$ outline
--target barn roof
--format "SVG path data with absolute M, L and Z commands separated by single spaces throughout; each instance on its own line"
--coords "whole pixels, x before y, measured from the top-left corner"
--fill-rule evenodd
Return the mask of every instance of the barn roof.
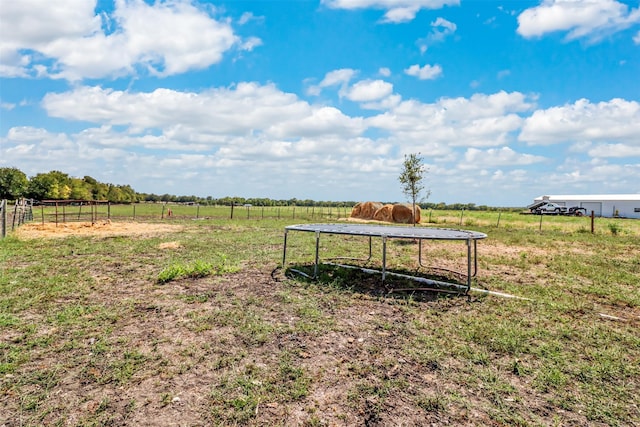
M 546 195 L 537 197 L 535 200 L 541 200 L 548 199 L 552 201 L 556 200 L 577 201 L 640 201 L 640 194 L 601 194 L 599 195 Z

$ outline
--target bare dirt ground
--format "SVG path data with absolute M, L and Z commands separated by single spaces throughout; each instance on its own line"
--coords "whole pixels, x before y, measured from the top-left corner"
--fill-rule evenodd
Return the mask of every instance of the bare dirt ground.
M 46 223 L 31 223 L 25 224 L 18 228 L 15 233 L 19 238 L 48 238 L 65 237 L 74 235 L 83 236 L 106 236 L 129 235 L 148 235 L 166 232 L 179 231 L 183 226 L 171 224 L 158 224 L 135 222 L 113 222 L 109 220 L 101 220 L 94 223 L 88 222 Z

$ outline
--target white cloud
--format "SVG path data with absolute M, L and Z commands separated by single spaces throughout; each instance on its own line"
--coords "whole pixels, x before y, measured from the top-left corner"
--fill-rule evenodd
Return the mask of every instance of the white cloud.
M 257 47 L 261 46 L 263 43 L 261 39 L 256 37 L 249 37 L 241 43 L 240 46 L 242 50 L 251 51 Z
M 576 194 L 584 193 L 589 194 L 605 194 L 628 193 L 630 188 L 637 182 L 635 178 L 640 174 L 640 164 L 636 162 L 617 164 L 609 163 L 599 159 L 591 160 L 584 162 L 568 159 L 555 170 L 540 178 L 546 194 L 564 194 L 572 192 Z
M 329 71 L 318 85 L 312 85 L 307 88 L 307 94 L 316 96 L 320 94 L 324 88 L 336 86 L 340 86 L 340 93 L 343 97 L 348 85 L 348 84 L 358 71 L 348 68 Z
M 264 17 L 260 17 L 256 16 L 251 12 L 244 12 L 238 21 L 239 25 L 244 25 L 249 22 L 254 21 L 264 21 Z
M 620 31 L 640 22 L 640 8 L 629 10 L 628 6 L 615 0 L 544 0 L 541 5 L 523 11 L 518 17 L 519 24 L 517 32 L 525 38 L 542 36 L 547 33 L 559 31 L 567 32 L 566 38 L 570 40 L 584 38 L 596 41 L 606 35 Z
M 391 76 L 391 71 L 390 69 L 386 67 L 383 67 L 378 70 L 379 74 L 384 77 L 388 77 Z
M 162 192 L 183 195 L 187 187 L 192 194 L 226 196 L 230 187 L 239 195 L 281 198 L 301 197 L 299 182 L 332 200 L 359 198 L 401 197 L 396 183 L 403 153 L 420 152 L 429 160 L 429 184 L 434 191 L 432 200 L 477 201 L 479 192 L 509 206 L 504 191 L 514 191 L 524 181 L 531 185 L 533 194 L 547 192 L 550 176 L 563 182 L 563 191 L 577 192 L 585 182 L 602 185 L 597 191 L 606 192 L 624 184 L 622 177 L 609 178 L 605 185 L 586 176 L 593 173 L 605 182 L 608 173 L 626 173 L 626 181 L 640 174 L 637 160 L 640 143 L 632 128 L 617 134 L 615 130 L 599 141 L 573 143 L 565 153 L 589 162 L 568 161 L 555 170 L 547 169 L 542 180 L 531 169 L 540 163 L 554 165 L 554 159 L 538 153 L 525 153 L 513 147 L 521 130 L 524 137 L 531 137 L 531 127 L 541 114 L 551 114 L 560 124 L 568 118 L 580 124 L 613 128 L 625 123 L 636 127 L 635 102 L 615 100 L 600 104 L 580 103 L 558 107 L 560 115 L 552 109 L 534 111 L 535 99 L 518 92 L 474 95 L 468 98 L 442 98 L 432 103 L 404 100 L 393 93 L 379 101 L 380 114 L 366 118 L 351 116 L 333 106 L 308 104 L 294 94 L 282 92 L 273 85 L 242 83 L 229 87 L 190 93 L 163 89 L 140 93 L 81 86 L 67 92 L 48 95 L 41 104 L 51 117 L 94 123 L 75 133 L 57 133 L 34 127 L 12 127 L 0 141 L 0 167 L 19 164 L 27 175 L 56 168 L 72 175 L 85 176 L 88 170 L 104 175 L 95 178 L 108 182 L 131 184 L 128 172 L 136 170 L 135 190 L 158 193 L 158 180 L 162 180 Z M 347 88 L 361 90 L 358 100 L 383 96 L 392 90 L 380 81 L 365 80 Z M 326 80 L 336 85 L 349 80 L 351 73 L 335 73 Z M 605 158 L 628 162 L 627 166 L 606 163 Z M 608 120 L 591 124 L 598 117 Z
M 326 87 L 348 83 L 356 74 L 356 70 L 346 68 L 332 71 L 326 74 L 324 78 L 319 85 L 321 87 Z
M 382 114 L 366 119 L 368 126 L 382 129 L 393 134 L 394 138 L 407 144 L 422 144 L 429 142 L 444 144 L 451 147 L 485 147 L 505 145 L 516 138 L 514 134 L 522 127 L 523 119 L 519 114 L 530 110 L 532 105 L 523 94 L 516 92 L 511 93 L 499 92 L 491 95 L 476 94 L 470 98 L 443 98 L 432 104 L 426 104 L 413 100 L 403 101 Z
M 455 32 L 457 28 L 456 24 L 440 17 L 438 17 L 435 21 L 431 23 L 432 31 L 424 38 L 420 39 L 416 42 L 422 53 L 426 52 L 429 47 L 435 44 L 443 42 L 447 37 Z
M 85 175 L 87 169 L 108 173 L 107 182 L 129 183 L 126 170 L 136 170 L 136 191 L 153 191 L 154 181 L 164 175 L 163 191 L 181 195 L 187 187 L 193 193 L 215 195 L 229 184 L 240 194 L 274 197 L 298 187 L 292 183 L 305 182 L 317 191 L 331 192 L 333 199 L 347 197 L 355 191 L 362 197 L 376 198 L 376 194 L 397 194 L 395 183 L 402 153 L 419 152 L 426 154 L 444 177 L 463 171 L 449 164 L 458 160 L 457 147 L 503 146 L 514 138 L 511 134 L 521 125 L 521 119 L 517 113 L 531 108 L 524 95 L 501 93 L 464 98 L 442 99 L 432 105 L 403 100 L 394 94 L 395 101 L 386 105 L 387 112 L 370 119 L 351 117 L 334 107 L 307 104 L 292 94 L 281 92 L 275 86 L 243 83 L 229 88 L 219 88 L 196 93 L 160 89 L 143 94 L 92 87 L 78 87 L 68 92 L 48 95 L 41 103 L 50 116 L 98 124 L 74 134 L 52 134 L 42 129 L 12 129 L 0 142 L 3 148 L 0 165 L 11 164 L 26 157 L 44 159 L 28 163 L 35 172 L 57 168 L 71 174 Z M 364 81 L 360 87 L 362 94 L 373 93 L 383 97 L 392 87 L 377 81 Z M 495 157 L 523 165 L 527 155 L 509 155 L 508 151 L 496 150 Z M 368 195 L 351 187 L 366 181 L 372 192 Z M 288 168 L 282 169 L 282 159 L 287 159 Z M 326 81 L 341 82 L 345 79 L 335 78 Z
M 640 144 L 634 145 L 618 143 L 619 144 L 603 144 L 597 145 L 587 151 L 589 156 L 595 158 L 619 158 L 640 157 Z
M 383 22 L 396 23 L 408 22 L 414 19 L 416 15 L 420 8 L 416 6 L 412 6 L 408 7 L 402 7 L 394 8 L 389 10 L 385 13 Z
M 594 141 L 601 141 L 606 142 L 616 140 L 640 146 L 640 103 L 636 101 L 629 101 L 621 99 L 613 99 L 607 102 L 602 102 L 594 104 L 585 99 L 581 99 L 572 104 L 535 111 L 525 122 L 519 139 L 530 144 L 545 145 L 567 142 Z
M 360 108 L 368 110 L 377 110 L 384 111 L 389 110 L 394 108 L 402 102 L 401 96 L 397 94 L 391 94 L 379 100 L 365 102 L 360 104 Z
M 634 43 L 640 45 L 640 32 L 639 30 L 633 38 Z
M 431 26 L 435 28 L 442 28 L 441 32 L 444 32 L 446 36 L 447 35 L 456 31 L 457 27 L 455 23 L 449 21 L 441 17 L 438 17 L 435 21 L 431 23 Z
M 419 78 L 421 80 L 430 80 L 438 78 L 442 73 L 442 69 L 440 65 L 425 65 L 421 67 L 417 64 L 415 64 L 404 70 L 405 74 Z
M 482 168 L 487 168 L 499 166 L 517 166 L 528 165 L 545 161 L 545 157 L 522 153 L 517 152 L 508 147 L 494 148 L 482 150 L 475 148 L 468 148 L 464 155 L 464 162 L 460 164 L 461 168 L 477 169 Z
M 115 77 L 127 74 L 134 74 L 138 66 L 157 76 L 168 76 L 194 69 L 202 69 L 220 61 L 223 54 L 235 46 L 242 49 L 251 49 L 260 44 L 259 39 L 253 38 L 243 42 L 234 33 L 228 20 L 217 20 L 211 16 L 212 11 L 198 8 L 186 0 L 160 2 L 150 5 L 141 0 L 116 0 L 113 14 L 99 16 L 94 13 L 95 2 L 80 0 L 62 0 L 44 3 L 38 0 L 26 0 L 18 2 L 9 2 L 0 9 L 0 55 L 3 59 L 2 76 L 46 75 L 55 78 L 74 80 L 89 78 Z
M 322 4 L 330 8 L 351 10 L 368 8 L 386 10 L 383 22 L 396 23 L 407 22 L 413 20 L 420 9 L 439 9 L 445 6 L 459 5 L 459 0 L 322 0 Z
M 308 110 L 304 117 L 299 118 L 293 117 L 284 117 L 279 121 L 267 127 L 265 132 L 269 135 L 281 138 L 295 138 L 315 136 L 341 135 L 352 137 L 360 135 L 364 130 L 362 119 L 349 117 L 345 115 L 338 109 L 331 107 L 315 107 Z
M 71 135 L 51 133 L 43 129 L 31 128 L 12 128 L 4 138 L 0 138 L 3 156 L 0 160 L 0 166 L 20 164 L 23 171 L 29 175 L 57 168 L 73 176 L 85 176 L 89 170 L 92 176 L 104 182 L 132 185 L 130 173 L 135 170 L 136 179 L 135 190 L 142 192 L 167 192 L 171 194 L 186 194 L 211 195 L 215 197 L 228 196 L 231 187 L 235 193 L 247 196 L 281 198 L 300 197 L 299 182 L 331 195 L 330 200 L 350 200 L 355 190 L 363 197 L 375 198 L 375 194 L 389 181 L 394 182 L 398 170 L 394 159 L 389 157 L 391 147 L 387 144 L 361 137 L 327 136 L 304 138 L 294 141 L 252 136 L 233 137 L 228 135 L 219 146 L 197 152 L 190 152 L 181 147 L 181 151 L 169 151 L 148 145 L 142 150 L 143 143 L 111 127 L 100 127 Z M 359 187 L 365 180 L 371 187 L 370 191 Z M 31 158 L 28 164 L 20 159 Z M 283 167 L 283 160 L 287 162 L 287 167 Z
M 261 86 L 255 83 L 241 83 L 232 88 L 220 88 L 199 93 L 183 92 L 166 89 L 160 89 L 146 93 L 134 93 L 91 87 L 79 87 L 70 92 L 46 95 L 42 104 L 50 116 L 109 125 L 129 126 L 137 132 L 153 129 L 163 129 L 184 135 L 207 135 L 212 144 L 219 140 L 215 136 L 269 134 L 284 138 L 295 138 L 307 135 L 334 134 L 343 132 L 347 135 L 358 135 L 362 130 L 361 120 L 343 115 L 339 110 L 327 107 L 314 107 L 298 99 L 296 95 L 281 92 L 273 85 Z
M 346 98 L 355 102 L 367 102 L 376 101 L 391 95 L 393 90 L 393 85 L 387 82 L 380 80 L 364 80 L 356 83 L 349 88 L 346 95 Z

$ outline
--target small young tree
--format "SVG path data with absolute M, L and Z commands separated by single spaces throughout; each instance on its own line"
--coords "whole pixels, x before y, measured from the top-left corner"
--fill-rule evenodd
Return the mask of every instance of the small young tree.
M 428 171 L 423 164 L 423 160 L 419 153 L 417 154 L 404 155 L 403 169 L 399 177 L 399 180 L 402 185 L 402 192 L 408 197 L 412 203 L 412 215 L 414 227 L 416 223 L 416 203 L 428 198 L 430 194 L 430 189 L 423 193 L 425 189 L 423 182 L 424 176 Z

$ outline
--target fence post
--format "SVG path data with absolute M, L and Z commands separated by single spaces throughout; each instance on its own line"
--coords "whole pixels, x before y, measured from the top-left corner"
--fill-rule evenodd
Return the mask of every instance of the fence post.
M 542 228 L 542 219 L 544 215 L 541 212 L 540 216 L 539 229 L 540 232 Z
M 8 217 L 7 212 L 7 201 L 4 199 L 0 201 L 0 208 L 1 220 L 0 218 L 1 226 L 1 231 L 0 238 L 2 238 L 6 237 L 6 225 Z
M 500 211 L 499 213 L 497 223 L 496 228 L 499 228 L 501 213 Z
M 594 225 L 595 213 L 592 209 L 591 214 L 591 233 L 594 234 L 595 229 Z
M 12 228 L 10 229 L 14 230 L 16 226 L 16 218 L 18 218 L 18 209 L 19 205 L 17 200 L 16 199 L 14 206 L 14 212 L 12 218 Z
M 460 220 L 459 225 L 461 226 L 462 224 L 464 212 L 464 207 L 461 211 Z

